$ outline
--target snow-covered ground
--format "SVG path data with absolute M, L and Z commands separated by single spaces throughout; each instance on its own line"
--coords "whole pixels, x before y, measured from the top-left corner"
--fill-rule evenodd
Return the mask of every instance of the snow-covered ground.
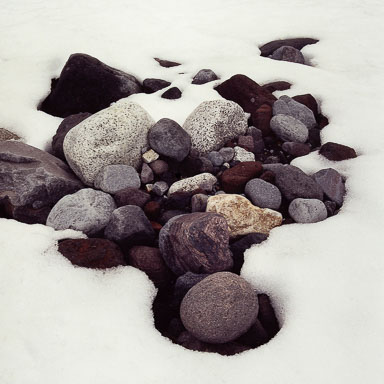
M 359 158 L 338 163 L 329 162 L 314 154 L 296 160 L 295 165 L 310 173 L 322 168 L 333 167 L 346 176 L 348 195 L 340 214 L 317 224 L 296 224 L 274 229 L 268 241 L 248 251 L 242 273 L 258 290 L 269 293 L 278 309 L 283 328 L 274 339 L 262 347 L 231 357 L 189 351 L 171 343 L 154 330 L 151 305 L 156 290 L 143 273 L 129 266 L 103 272 L 74 267 L 56 251 L 58 238 L 82 236 L 75 232 L 56 232 L 46 226 L 21 224 L 12 220 L 0 220 L 0 384 L 117 384 L 124 383 L 147 384 L 163 383 L 320 384 L 382 383 L 384 376 L 384 255 L 382 250 L 384 206 L 383 192 L 384 103 L 382 90 L 384 83 L 384 7 L 380 0 L 189 0 L 144 0 L 66 0 L 0 0 L 0 125 L 22 136 L 28 144 L 47 149 L 61 119 L 36 110 L 38 104 L 49 92 L 51 78 L 58 76 L 68 56 L 75 52 L 87 53 L 142 80 L 147 77 L 158 77 L 171 81 L 183 91 L 183 97 L 175 101 L 161 99 L 159 94 L 131 96 L 155 118 L 170 117 L 182 124 L 187 116 L 201 101 L 219 98 L 211 83 L 202 86 L 190 85 L 191 79 L 200 68 L 211 68 L 223 79 L 242 72 L 260 83 L 285 79 L 295 84 L 286 94 L 312 93 L 320 102 L 323 113 L 329 117 L 330 123 L 322 132 L 322 142 L 333 141 L 355 147 Z M 258 46 L 271 40 L 288 37 L 314 37 L 321 41 L 302 50 L 313 66 L 304 66 L 260 57 Z M 167 69 L 159 66 L 152 57 L 179 61 L 183 66 Z

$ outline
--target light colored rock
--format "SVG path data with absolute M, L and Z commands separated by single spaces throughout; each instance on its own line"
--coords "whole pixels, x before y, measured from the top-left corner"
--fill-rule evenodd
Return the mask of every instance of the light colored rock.
M 169 196 L 177 192 L 192 192 L 200 188 L 208 192 L 212 191 L 214 185 L 217 181 L 216 177 L 209 173 L 202 173 L 195 176 L 180 180 L 176 182 L 171 185 L 168 192 L 168 196 Z
M 182 128 L 191 135 L 192 149 L 196 150 L 199 156 L 215 150 L 219 150 L 227 141 L 245 133 L 247 129 L 247 124 L 248 116 L 238 104 L 232 101 L 224 100 L 215 100 L 211 101 L 206 101 L 200 104 L 187 118 Z
M 127 165 L 121 164 L 115 165 L 110 165 L 103 167 L 97 175 L 95 179 L 94 184 L 95 188 L 103 190 L 105 192 L 113 194 L 123 189 L 131 187 L 132 188 L 140 188 L 141 183 L 140 178 L 136 170 L 132 167 Z
M 271 118 L 270 125 L 271 129 L 275 135 L 279 137 L 281 140 L 286 141 L 298 143 L 304 143 L 307 141 L 309 133 L 307 127 L 300 121 L 289 115 L 279 114 Z
M 298 223 L 315 223 L 327 219 L 327 210 L 325 204 L 321 200 L 313 199 L 309 199 L 297 198 L 290 203 L 288 211 L 293 220 Z
M 66 159 L 71 168 L 82 180 L 86 185 L 92 185 L 96 176 L 102 167 L 113 164 L 124 164 L 132 166 L 137 169 L 141 162 L 141 149 L 147 146 L 147 135 L 148 131 L 155 122 L 145 110 L 138 104 L 122 99 L 111 106 L 91 116 L 79 124 L 69 131 L 64 140 L 63 148 Z
M 282 224 L 282 216 L 280 213 L 270 209 L 263 209 L 255 206 L 246 198 L 240 195 L 234 194 L 221 194 L 209 197 L 207 205 L 206 212 L 212 212 L 220 214 L 226 218 L 230 231 L 230 237 L 233 238 L 238 236 L 256 232 L 268 234 L 271 229 Z
M 233 161 L 245 162 L 250 161 L 255 161 L 255 155 L 251 152 L 248 151 L 241 147 L 237 146 L 235 147 L 234 148 L 234 154 Z
M 152 163 L 153 162 L 159 158 L 159 154 L 152 149 L 146 151 L 142 156 L 143 161 L 148 164 Z

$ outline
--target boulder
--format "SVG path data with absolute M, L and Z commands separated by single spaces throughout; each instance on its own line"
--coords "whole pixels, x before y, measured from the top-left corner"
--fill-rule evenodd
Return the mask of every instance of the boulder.
M 209 69 L 202 69 L 193 77 L 192 84 L 194 84 L 201 85 L 218 79 L 217 75 L 211 70 Z

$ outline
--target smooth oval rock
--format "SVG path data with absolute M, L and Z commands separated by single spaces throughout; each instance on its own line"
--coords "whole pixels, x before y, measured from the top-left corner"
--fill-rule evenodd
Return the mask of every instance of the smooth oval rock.
M 276 186 L 261 179 L 256 178 L 249 181 L 246 185 L 244 191 L 246 195 L 251 201 L 255 206 L 262 208 L 269 208 L 274 210 L 278 210 L 281 204 L 282 198 L 281 192 L 279 190 Z
M 311 149 L 309 145 L 308 144 L 293 142 L 284 142 L 281 147 L 283 151 L 290 155 L 295 157 L 299 157 L 304 156 L 310 153 Z
M 140 188 L 141 183 L 140 178 L 136 170 L 132 167 L 127 165 L 121 164 L 116 164 L 114 165 L 109 165 L 102 168 L 97 175 L 95 179 L 94 184 L 95 188 L 100 189 L 108 193 L 113 194 L 123 189 L 130 188 Z
M 224 343 L 234 340 L 247 331 L 253 324 L 256 320 L 258 312 L 258 305 L 257 294 L 251 285 L 243 278 L 235 274 L 228 272 L 220 272 L 207 277 L 190 289 L 185 296 L 181 304 L 180 311 L 180 317 L 186 329 L 199 340 L 211 343 Z
M 271 129 L 276 136 L 282 140 L 285 141 L 300 143 L 305 143 L 308 139 L 308 130 L 306 126 L 301 122 L 293 117 L 285 114 L 279 114 L 271 118 L 270 125 Z
M 137 170 L 141 162 L 141 149 L 147 146 L 147 133 L 154 123 L 153 119 L 149 115 L 142 107 L 135 103 L 130 102 L 126 100 L 121 100 L 110 107 L 99 112 L 91 116 L 70 130 L 65 137 L 63 147 L 65 156 L 70 167 L 81 180 L 86 184 L 92 186 L 95 178 L 99 171 L 105 166 L 115 164 L 123 164 L 132 166 Z
M 201 173 L 201 174 L 191 177 L 180 180 L 176 182 L 171 185 L 168 192 L 168 197 L 175 193 L 180 192 L 193 192 L 199 189 L 209 192 L 212 191 L 213 186 L 217 181 L 216 177 L 209 173 Z
M 289 206 L 289 214 L 294 221 L 298 223 L 315 223 L 327 219 L 327 208 L 321 200 L 313 199 L 309 199 L 297 198 L 292 201 Z
M 229 233 L 227 223 L 223 216 L 212 213 L 192 213 L 174 217 L 168 221 L 166 225 L 161 229 L 159 236 L 159 248 L 164 259 L 169 268 L 177 275 L 181 275 L 189 271 L 196 273 L 212 273 L 225 270 L 229 270 L 233 264 L 232 256 L 229 247 Z
M 113 199 L 109 194 L 88 188 L 79 191 L 73 194 L 65 196 L 57 202 L 49 214 L 47 220 L 46 225 L 52 227 L 57 230 L 71 229 L 83 232 L 89 236 L 94 235 L 103 230 L 110 220 L 112 213 L 117 207 Z

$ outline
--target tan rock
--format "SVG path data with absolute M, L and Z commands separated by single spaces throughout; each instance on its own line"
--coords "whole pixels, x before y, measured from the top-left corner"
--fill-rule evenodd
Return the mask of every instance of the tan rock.
M 0 128 L 0 141 L 15 140 L 20 140 L 20 137 L 13 133 L 3 128 Z
M 223 215 L 227 221 L 230 231 L 230 237 L 232 238 L 250 233 L 257 232 L 268 234 L 271 229 L 277 226 L 280 226 L 282 222 L 282 216 L 279 212 L 269 209 L 263 209 L 253 205 L 250 201 L 241 195 L 233 194 L 221 194 L 219 195 L 209 197 L 207 205 L 206 212 L 213 212 Z

